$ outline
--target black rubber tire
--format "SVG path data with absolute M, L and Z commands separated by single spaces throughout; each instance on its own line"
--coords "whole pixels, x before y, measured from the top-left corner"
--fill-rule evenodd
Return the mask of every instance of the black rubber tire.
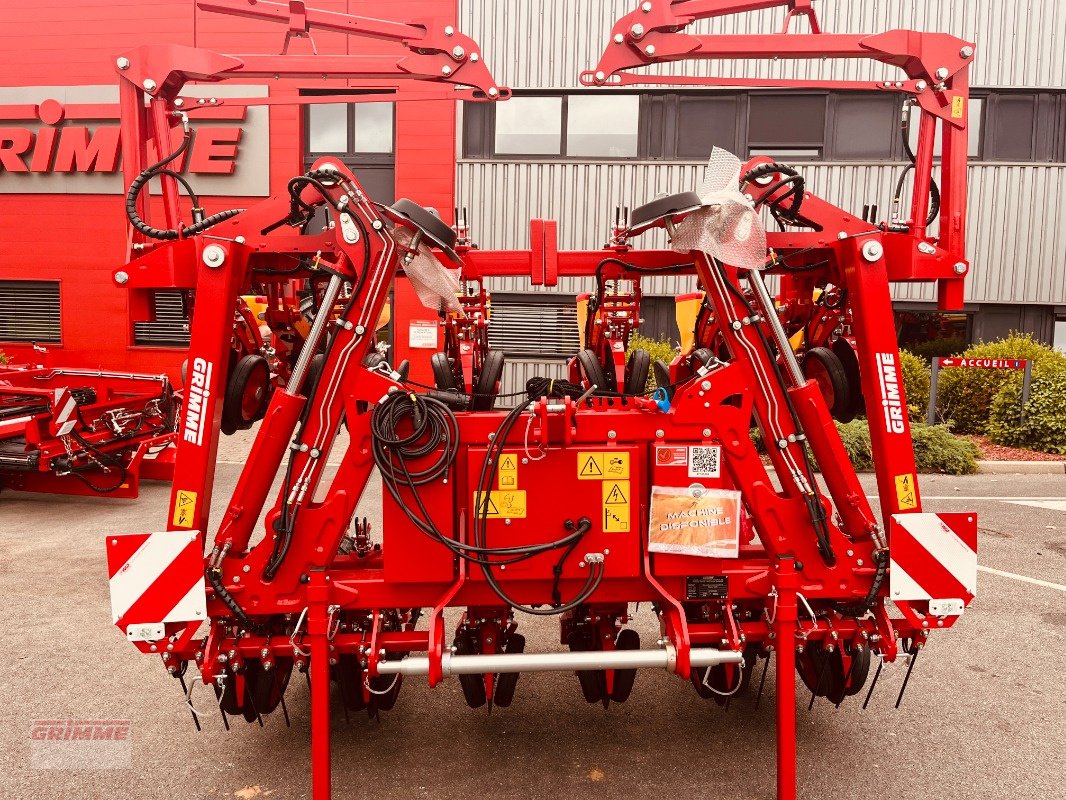
M 492 411 L 495 405 L 505 362 L 504 353 L 490 350 L 486 354 L 482 364 L 481 372 L 474 387 L 474 396 L 471 400 L 471 411 Z
M 653 371 L 657 388 L 664 389 L 668 399 L 672 400 L 676 389 L 671 383 L 671 376 L 670 367 L 664 360 L 658 359 L 653 363 Z
M 709 348 L 698 348 L 691 353 L 689 357 L 690 364 L 693 370 L 703 367 L 708 367 L 717 361 L 714 354 Z
M 604 696 L 606 687 L 605 674 L 602 670 L 578 670 L 577 674 L 584 699 L 591 704 L 601 702 Z M 591 630 L 576 628 L 568 636 L 568 645 L 571 651 L 580 652 L 590 651 L 594 649 L 591 639 Z
M 633 689 L 637 672 L 637 669 L 619 669 L 614 671 L 613 688 L 611 694 L 611 700 L 615 702 L 624 702 L 629 699 Z M 620 650 L 638 650 L 640 646 L 640 637 L 636 630 L 625 628 L 619 632 L 615 642 L 615 649 Z
M 510 707 L 513 701 L 520 673 L 515 672 L 511 673 L 501 673 L 497 674 L 493 695 L 493 701 L 495 705 L 505 708 Z M 523 653 L 525 649 L 526 639 L 522 634 L 512 633 L 508 638 L 504 653 L 510 654 Z
M 853 664 L 846 675 L 847 681 L 845 689 L 845 695 L 852 696 L 860 692 L 865 685 L 869 675 L 871 660 L 871 653 L 868 647 L 860 646 L 853 649 L 851 653 Z
M 444 352 L 433 353 L 430 360 L 434 378 L 434 384 L 438 390 L 446 392 L 454 392 L 460 390 L 453 373 L 450 361 Z
M 260 355 L 246 355 L 237 361 L 228 379 L 223 400 L 221 429 L 224 434 L 230 435 L 238 430 L 246 430 L 263 417 L 270 397 L 270 376 L 269 363 Z M 256 383 L 260 384 L 260 388 L 255 389 Z
M 363 679 L 364 673 L 358 657 L 353 654 L 341 654 L 337 664 L 331 667 L 331 677 L 338 685 L 344 707 L 350 711 L 363 711 L 366 707 L 363 691 Z
M 625 395 L 644 396 L 647 391 L 647 384 L 651 366 L 651 358 L 648 351 L 638 347 L 629 355 L 626 366 L 625 389 Z
M 313 356 L 309 364 L 302 392 L 304 397 L 311 398 L 319 381 L 324 368 L 326 357 L 322 352 Z
M 486 704 L 487 699 L 483 674 L 459 674 L 459 680 L 466 704 L 473 709 L 481 708 Z M 469 655 L 477 653 L 472 641 L 474 634 L 472 630 L 464 633 L 458 631 L 453 643 L 456 655 Z
M 837 419 L 842 422 L 848 422 L 865 412 L 865 405 L 861 382 L 861 375 L 857 356 L 851 344 L 845 338 L 838 338 L 832 345 L 832 349 L 840 361 L 844 369 L 850 397 L 850 405 L 844 414 Z
M 848 382 L 844 367 L 837 355 L 830 348 L 816 347 L 808 350 L 803 359 L 803 372 L 806 377 L 815 379 L 822 393 L 832 417 L 839 420 L 848 413 L 854 404 L 850 394 Z
M 380 353 L 376 351 L 373 351 L 364 358 L 364 366 L 374 369 L 386 361 L 385 357 Z
M 590 349 L 585 349 L 577 354 L 577 359 L 580 370 L 587 384 L 586 389 L 594 385 L 598 388 L 596 392 L 613 391 L 614 386 L 609 386 L 605 372 L 594 352 Z

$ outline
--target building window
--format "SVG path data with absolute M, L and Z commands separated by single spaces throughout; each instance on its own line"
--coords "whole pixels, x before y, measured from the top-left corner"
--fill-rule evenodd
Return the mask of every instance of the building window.
M 676 97 L 676 158 L 706 160 L 714 148 L 718 147 L 736 153 L 737 149 L 740 97 L 736 95 L 681 95 Z
M 506 356 L 551 359 L 569 359 L 577 353 L 580 343 L 577 319 L 576 298 L 572 295 L 560 295 L 544 293 L 533 295 L 514 295 L 494 293 L 492 298 L 491 321 L 489 328 L 490 348 L 504 352 Z
M 368 155 L 379 155 L 391 158 L 394 151 L 394 125 L 395 103 L 374 101 L 370 102 L 309 104 L 307 108 L 306 125 L 307 152 L 309 156 L 337 155 L 343 157 L 357 157 L 362 161 Z
M 170 347 L 188 347 L 190 343 L 190 320 L 184 291 L 153 291 L 151 299 L 151 321 L 134 321 L 134 344 L 141 346 Z
M 463 153 L 468 158 L 490 158 L 499 156 L 534 157 L 552 156 L 585 159 L 622 159 L 638 157 L 641 98 L 635 94 L 583 94 L 517 95 L 500 104 L 468 103 L 464 105 Z
M 827 155 L 830 159 L 840 161 L 851 161 L 890 160 L 898 158 L 902 149 L 900 130 L 901 99 L 891 94 L 873 94 L 842 93 L 829 96 L 830 113 L 829 130 L 826 139 Z
M 6 342 L 41 343 L 61 343 L 60 282 L 53 281 L 0 280 L 0 341 Z
M 969 101 L 968 116 L 968 158 L 975 160 L 980 159 L 982 155 L 981 145 L 983 125 L 984 97 L 971 97 Z M 912 151 L 916 153 L 918 144 L 918 132 L 921 114 L 917 106 L 910 107 L 909 138 Z M 942 156 L 942 125 L 937 125 L 934 140 L 934 159 Z
M 791 93 L 776 94 L 756 94 L 749 97 L 748 125 L 747 138 L 749 156 L 768 155 L 775 157 L 795 159 L 817 159 L 823 156 L 826 128 L 826 95 L 811 95 Z

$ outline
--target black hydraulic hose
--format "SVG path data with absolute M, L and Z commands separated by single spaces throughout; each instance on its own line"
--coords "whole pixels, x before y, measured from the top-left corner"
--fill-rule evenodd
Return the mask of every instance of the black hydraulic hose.
M 895 188 L 893 204 L 898 208 L 902 202 L 902 197 L 906 178 L 910 171 L 916 169 L 916 156 L 911 147 L 909 139 L 910 124 L 909 113 L 904 113 L 901 122 L 901 134 L 904 151 L 910 163 L 905 166 L 899 177 Z M 930 182 L 930 206 L 926 222 L 926 226 L 932 225 L 939 215 L 941 203 L 941 194 L 936 180 L 931 175 Z
M 164 159 L 142 171 L 131 183 L 126 199 L 126 212 L 132 226 L 146 237 L 161 240 L 174 240 L 179 238 L 179 231 L 172 229 L 160 229 L 153 227 L 141 219 L 137 210 L 137 202 L 140 194 L 146 184 L 157 175 L 166 175 L 178 179 L 190 194 L 194 204 L 194 217 L 198 217 L 192 226 L 183 226 L 180 230 L 180 235 L 185 237 L 198 234 L 219 223 L 240 213 L 244 209 L 230 209 L 204 218 L 195 195 L 188 183 L 173 171 L 164 167 L 183 154 L 192 143 L 192 131 L 186 131 L 183 141 L 175 151 Z
M 237 601 L 224 586 L 222 572 L 218 566 L 205 568 L 205 577 L 214 590 L 216 595 L 227 607 L 241 626 L 248 632 L 259 634 L 263 632 L 263 627 L 253 622 L 247 615 Z

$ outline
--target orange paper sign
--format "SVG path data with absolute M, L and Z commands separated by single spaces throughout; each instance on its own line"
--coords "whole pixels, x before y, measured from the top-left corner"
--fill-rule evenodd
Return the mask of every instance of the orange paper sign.
M 649 551 L 721 558 L 735 558 L 739 557 L 740 509 L 740 492 L 729 490 L 653 486 L 651 496 L 649 543 Z

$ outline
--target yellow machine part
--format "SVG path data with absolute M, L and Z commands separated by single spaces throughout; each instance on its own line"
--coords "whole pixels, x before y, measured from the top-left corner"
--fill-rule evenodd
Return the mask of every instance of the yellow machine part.
M 577 321 L 579 336 L 579 349 L 584 350 L 586 346 L 585 337 L 585 333 L 590 295 L 586 293 L 577 296 Z
M 695 327 L 700 307 L 705 295 L 701 292 L 679 295 L 675 300 L 675 316 L 680 336 L 681 353 L 691 353 L 694 348 L 695 338 Z

